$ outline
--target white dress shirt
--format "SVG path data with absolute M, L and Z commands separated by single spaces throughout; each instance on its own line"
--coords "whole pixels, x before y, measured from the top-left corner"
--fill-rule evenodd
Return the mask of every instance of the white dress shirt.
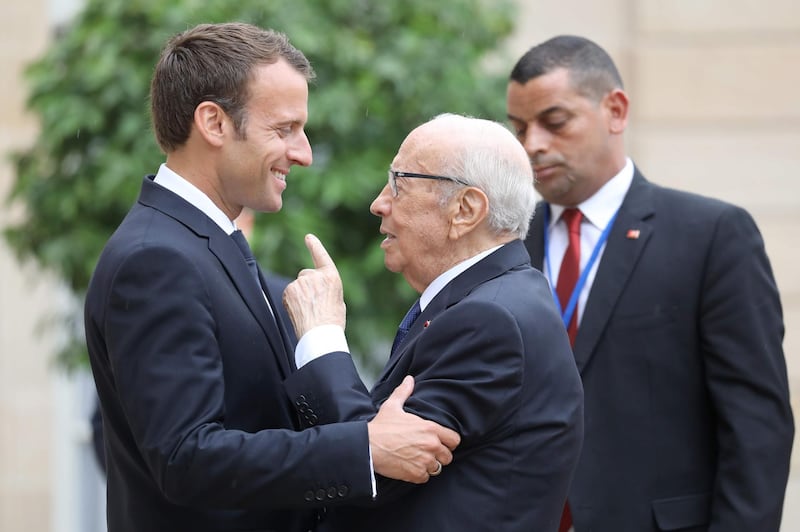
M 602 233 L 621 205 L 633 179 L 634 167 L 632 162 L 628 157 L 622 170 L 589 198 L 577 206 L 583 214 L 581 229 L 580 272 L 582 273 Z M 542 269 L 552 286 L 556 286 L 562 260 L 568 244 L 568 230 L 566 224 L 560 219 L 565 207 L 551 204 L 548 231 L 548 249 L 546 253 L 547 259 Z M 579 325 L 605 246 L 604 242 L 580 292 L 576 311 Z
M 154 182 L 169 190 L 188 202 L 195 207 L 200 210 L 210 218 L 228 235 L 232 234 L 236 229 L 235 223 L 229 219 L 225 213 L 203 192 L 194 185 L 167 167 L 166 164 L 162 164 L 159 169 L 154 179 Z
M 501 247 L 503 245 L 499 245 L 484 251 L 474 256 L 459 263 L 443 273 L 433 280 L 423 292 L 420 297 L 420 308 L 422 312 L 437 294 L 451 281 L 456 277 L 469 268 Z

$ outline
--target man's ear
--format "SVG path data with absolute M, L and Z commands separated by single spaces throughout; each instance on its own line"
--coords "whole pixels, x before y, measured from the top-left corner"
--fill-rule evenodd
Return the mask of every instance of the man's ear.
M 208 101 L 203 101 L 196 107 L 193 118 L 194 127 L 202 138 L 208 143 L 213 146 L 218 147 L 222 145 L 227 130 L 232 124 L 229 117 L 218 104 Z
M 488 198 L 482 190 L 474 187 L 466 187 L 455 197 L 451 212 L 450 237 L 456 239 L 461 237 L 475 230 L 488 216 L 489 202 Z
M 625 130 L 627 123 L 629 104 L 628 98 L 625 92 L 621 89 L 614 89 L 604 97 L 603 104 L 606 110 L 609 122 L 608 121 L 610 133 L 620 134 Z

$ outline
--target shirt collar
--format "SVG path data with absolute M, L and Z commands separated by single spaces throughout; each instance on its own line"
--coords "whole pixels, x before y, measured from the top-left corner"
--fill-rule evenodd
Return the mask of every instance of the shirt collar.
M 633 179 L 634 167 L 631 158 L 626 158 L 626 163 L 622 170 L 606 183 L 594 194 L 578 206 L 585 219 L 601 230 L 606 226 L 621 205 Z M 558 205 L 550 204 L 551 214 L 550 227 L 557 223 L 566 207 Z
M 434 279 L 423 292 L 420 297 L 420 309 L 423 311 L 436 295 L 452 280 L 470 267 L 498 249 L 504 244 L 501 244 L 480 253 L 457 264 Z
M 167 167 L 166 164 L 162 164 L 159 168 L 158 172 L 154 178 L 154 182 L 169 190 L 188 202 L 192 205 L 200 210 L 215 222 L 226 234 L 230 235 L 236 228 L 235 223 L 229 219 L 225 213 L 218 207 L 213 202 L 207 195 L 194 185 Z

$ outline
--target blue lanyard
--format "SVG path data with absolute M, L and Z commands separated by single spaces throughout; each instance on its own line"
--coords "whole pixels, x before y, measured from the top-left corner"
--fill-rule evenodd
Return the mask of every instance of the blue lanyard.
M 552 284 L 553 271 L 550 264 L 549 255 L 549 205 L 544 210 L 544 256 L 548 274 L 551 279 L 551 290 L 557 307 L 562 314 L 562 319 L 565 327 L 568 327 L 576 308 L 579 296 L 586 282 L 588 275 L 604 244 L 607 240 L 618 211 L 617 209 L 602 232 L 600 237 L 594 248 L 590 257 L 573 289 L 566 308 L 562 309 L 555 285 Z

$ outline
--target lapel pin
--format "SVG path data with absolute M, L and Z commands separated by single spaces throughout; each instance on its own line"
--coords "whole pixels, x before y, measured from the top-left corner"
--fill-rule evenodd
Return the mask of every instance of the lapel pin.
M 626 238 L 634 240 L 639 238 L 640 234 L 640 230 L 636 229 L 629 229 L 626 234 Z
M 423 325 L 423 328 L 427 328 L 430 324 L 431 322 L 430 320 L 426 320 Z

